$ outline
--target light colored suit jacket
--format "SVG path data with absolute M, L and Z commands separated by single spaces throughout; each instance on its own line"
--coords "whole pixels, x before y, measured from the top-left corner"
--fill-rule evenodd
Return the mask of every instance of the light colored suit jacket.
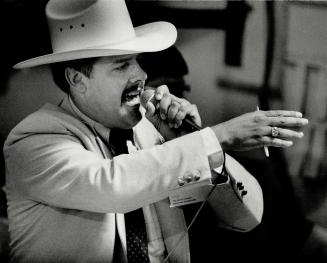
M 200 133 L 195 132 L 160 145 L 159 135 L 151 123 L 144 119 L 135 127 L 135 141 L 144 150 L 131 154 L 118 156 L 113 159 L 104 159 L 94 134 L 91 129 L 68 111 L 56 106 L 48 104 L 29 116 L 14 128 L 8 137 L 4 147 L 6 166 L 6 189 L 8 201 L 8 210 L 12 260 L 16 262 L 112 262 L 116 231 L 125 250 L 125 238 L 123 213 L 151 204 L 155 205 L 166 247 L 168 252 L 175 248 L 177 240 L 187 231 L 182 208 L 170 208 L 167 196 L 185 187 L 178 184 L 178 178 L 190 174 L 200 174 L 198 185 L 211 179 L 211 170 Z M 218 186 L 209 200 L 217 218 L 217 223 L 224 227 L 239 231 L 249 231 L 260 223 L 263 209 L 263 203 L 261 189 L 256 180 L 236 161 L 227 155 L 226 164 L 231 179 L 226 183 Z M 184 239 L 171 256 L 171 262 L 190 262 L 188 235 Z M 236 186 L 237 182 L 242 182 L 248 193 L 243 197 Z M 103 143 L 103 147 L 110 158 L 110 152 Z

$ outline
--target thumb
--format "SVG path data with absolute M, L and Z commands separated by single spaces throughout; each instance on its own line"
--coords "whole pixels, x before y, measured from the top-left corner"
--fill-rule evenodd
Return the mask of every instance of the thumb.
M 156 113 L 155 115 L 155 106 L 150 101 L 146 104 L 146 108 L 145 117 L 153 124 L 157 121 L 158 117 Z
M 156 110 L 154 104 L 150 101 L 148 101 L 146 105 L 146 111 L 145 115 L 148 117 L 150 117 L 154 115 Z

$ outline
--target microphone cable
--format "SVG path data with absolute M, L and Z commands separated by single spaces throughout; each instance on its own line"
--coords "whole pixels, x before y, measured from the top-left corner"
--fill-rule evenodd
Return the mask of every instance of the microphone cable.
M 214 180 L 213 183 L 213 187 L 211 188 L 204 201 L 203 201 L 193 217 L 191 221 L 187 227 L 186 230 L 177 241 L 173 248 L 164 259 L 163 263 L 167 263 L 169 258 L 175 251 L 178 247 L 183 239 L 185 238 L 186 234 L 188 234 L 189 230 L 192 226 L 198 217 L 200 213 L 218 184 L 218 180 L 221 176 L 225 176 L 227 175 L 225 165 L 226 160 L 225 151 L 223 151 L 223 160 L 222 171 L 219 173 L 215 171 L 218 175 L 217 176 Z M 148 101 L 149 101 L 153 98 L 154 94 L 153 90 L 155 90 L 151 87 L 150 87 L 146 90 L 144 86 L 144 81 L 141 85 L 143 84 L 143 93 L 141 97 L 141 105 L 145 108 Z M 192 122 L 191 120 L 185 119 L 185 124 L 186 124 L 189 131 L 194 131 L 199 130 L 203 127 L 201 127 Z M 161 118 L 158 116 L 155 124 L 153 125 L 157 128 L 156 129 L 160 131 L 161 122 Z
M 189 230 L 192 226 L 198 217 L 205 204 L 207 203 L 209 198 L 213 192 L 216 188 L 217 184 L 218 186 L 217 179 L 221 176 L 226 176 L 225 173 L 227 174 L 226 171 L 225 164 L 226 160 L 225 151 L 223 151 L 223 155 L 224 161 L 223 160 L 222 170 L 220 173 L 216 172 L 218 174 L 216 178 L 215 178 L 213 182 L 213 186 L 207 195 L 204 201 L 203 201 L 193 217 L 191 221 L 187 227 L 186 230 L 178 240 L 174 246 L 174 247 L 168 254 L 164 260 L 163 263 L 167 263 L 169 258 L 175 251 L 178 247 L 183 239 L 185 238 L 186 234 L 188 234 Z

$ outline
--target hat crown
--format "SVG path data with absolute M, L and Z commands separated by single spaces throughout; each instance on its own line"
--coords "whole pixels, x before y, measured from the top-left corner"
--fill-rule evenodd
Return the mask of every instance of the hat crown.
M 60 62 L 94 57 L 113 56 L 146 52 L 156 52 L 167 48 L 175 42 L 177 35 L 177 31 L 174 25 L 168 22 L 161 21 L 144 24 L 134 28 L 124 0 L 50 0 L 46 7 L 46 15 L 48 22 L 50 36 L 53 52 L 23 61 L 18 63 L 13 66 L 15 69 L 19 69 Z
M 118 43 L 135 37 L 135 31 L 124 0 L 63 0 L 50 0 L 46 8 L 46 17 L 47 17 L 53 52 L 59 52 L 70 51 L 82 49 L 91 49 L 99 46 Z

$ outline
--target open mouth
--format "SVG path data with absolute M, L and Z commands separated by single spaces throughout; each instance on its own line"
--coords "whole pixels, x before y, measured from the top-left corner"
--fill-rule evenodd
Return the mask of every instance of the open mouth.
M 122 103 L 126 104 L 130 106 L 134 106 L 135 105 L 140 104 L 140 95 L 143 90 L 143 85 L 140 85 L 140 83 L 138 83 L 125 89 L 122 95 Z

